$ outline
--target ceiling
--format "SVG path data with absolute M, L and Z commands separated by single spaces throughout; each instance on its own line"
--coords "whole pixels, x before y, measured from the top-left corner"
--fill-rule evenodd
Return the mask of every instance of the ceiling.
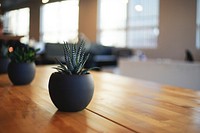
M 0 12 L 4 12 L 3 13 L 7 11 L 23 7 L 34 3 L 40 3 L 41 5 L 42 1 L 43 0 L 0 0 L 1 5 L 0 10 Z M 49 0 L 49 4 L 51 2 L 61 1 L 63 0 Z
M 17 6 L 21 4 L 25 3 L 29 1 L 32 1 L 30 0 L 0 0 L 1 5 L 1 9 L 3 10 L 7 10 Z

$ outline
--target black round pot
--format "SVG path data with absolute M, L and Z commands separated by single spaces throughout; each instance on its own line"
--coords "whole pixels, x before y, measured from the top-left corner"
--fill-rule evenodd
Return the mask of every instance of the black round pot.
M 31 83 L 31 82 L 34 78 L 35 74 L 35 64 L 34 62 L 30 63 L 18 63 L 10 62 L 8 66 L 8 74 L 9 78 L 14 85 L 25 85 Z
M 9 58 L 0 58 L 0 74 L 3 73 L 7 73 L 7 68 L 10 61 Z
M 62 74 L 58 72 L 52 73 L 49 80 L 49 91 L 50 97 L 55 106 L 57 107 L 59 111 L 72 112 L 80 111 L 86 108 L 86 107 L 90 102 L 92 98 L 94 90 L 93 78 L 91 74 L 81 75 L 70 75 Z

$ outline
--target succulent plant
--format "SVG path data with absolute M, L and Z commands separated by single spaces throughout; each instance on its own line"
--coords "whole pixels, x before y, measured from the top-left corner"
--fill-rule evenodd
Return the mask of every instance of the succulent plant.
M 89 70 L 96 69 L 95 67 L 91 68 L 84 69 L 84 66 L 89 57 L 89 53 L 86 53 L 85 42 L 84 40 L 80 40 L 80 41 L 76 43 L 72 43 L 64 42 L 63 48 L 65 60 L 65 63 L 63 63 L 58 60 L 59 66 L 53 68 L 57 69 L 58 72 L 63 73 L 69 75 L 80 75 L 87 74 Z
M 36 54 L 39 49 L 37 49 L 35 50 L 34 48 L 30 47 L 27 45 L 22 44 L 22 45 L 15 47 L 9 47 L 8 57 L 11 59 L 11 62 L 22 63 L 30 63 L 35 61 L 36 55 Z

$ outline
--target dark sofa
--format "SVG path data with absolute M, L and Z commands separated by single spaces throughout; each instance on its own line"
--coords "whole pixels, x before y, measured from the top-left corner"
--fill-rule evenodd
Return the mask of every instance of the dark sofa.
M 62 44 L 54 43 L 45 43 L 44 50 L 40 53 L 39 54 L 36 60 L 36 64 L 38 65 L 51 64 L 57 64 L 57 62 L 55 58 L 57 58 L 59 60 L 63 60 L 64 58 L 63 53 Z
M 90 54 L 89 58 L 85 65 L 86 68 L 93 67 L 100 67 L 100 68 L 104 66 L 116 66 L 117 64 L 117 57 L 114 53 L 115 48 L 113 47 L 109 47 L 98 44 L 86 44 L 87 53 L 91 53 Z M 46 43 L 45 46 L 44 52 L 40 53 L 36 60 L 36 64 L 38 65 L 49 64 L 57 64 L 55 58 L 59 59 L 62 62 L 64 62 L 63 49 L 63 44 L 53 43 Z
M 86 68 L 93 67 L 101 67 L 99 68 L 106 66 L 116 66 L 117 64 L 117 57 L 114 52 L 115 50 L 115 48 L 113 47 L 104 46 L 100 44 L 90 44 L 90 45 L 88 49 L 89 54 L 90 52 L 90 56 L 88 60 L 85 65 Z

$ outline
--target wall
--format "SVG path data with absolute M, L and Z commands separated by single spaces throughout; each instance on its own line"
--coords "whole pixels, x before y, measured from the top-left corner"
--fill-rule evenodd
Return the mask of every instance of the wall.
M 97 21 L 97 0 L 80 0 L 79 7 L 79 31 L 80 33 L 84 33 L 90 40 L 90 41 L 95 42 L 96 40 L 96 35 L 97 31 L 96 33 L 97 25 L 96 27 Z
M 36 3 L 32 3 L 30 6 L 30 34 L 29 32 L 30 39 L 33 39 L 39 41 L 40 37 L 40 33 L 39 35 L 40 31 L 40 3 L 38 2 L 34 2 Z
M 151 58 L 168 58 L 178 60 L 184 60 L 185 54 L 185 49 L 187 49 L 191 50 L 191 51 L 194 56 L 195 60 L 199 60 L 200 62 L 200 50 L 197 50 L 195 46 L 196 32 L 196 0 L 160 0 L 160 34 L 158 42 L 158 48 L 156 49 L 144 50 L 144 51 L 150 59 Z

